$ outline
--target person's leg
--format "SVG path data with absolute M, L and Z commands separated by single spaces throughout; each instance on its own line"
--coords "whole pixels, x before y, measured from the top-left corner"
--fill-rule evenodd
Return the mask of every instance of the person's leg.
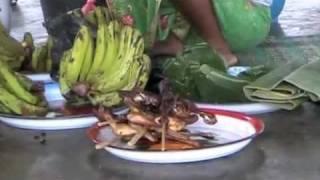
M 224 39 L 219 27 L 217 20 L 216 15 L 212 7 L 211 0 L 171 0 L 181 12 L 190 22 L 196 29 L 200 34 L 208 43 L 210 46 L 218 52 L 220 56 L 225 59 L 226 63 L 230 66 L 236 64 L 238 60 L 237 60 L 236 56 L 234 56 L 225 40 Z
M 162 41 L 158 41 L 154 43 L 153 47 L 150 51 L 149 53 L 151 56 L 164 55 L 169 55 L 173 56 L 182 51 L 183 49 L 183 44 L 181 40 L 173 33 L 171 33 L 166 40 Z

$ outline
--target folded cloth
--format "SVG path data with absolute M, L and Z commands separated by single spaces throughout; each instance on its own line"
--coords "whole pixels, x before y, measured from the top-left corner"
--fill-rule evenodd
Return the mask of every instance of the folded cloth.
M 316 101 L 320 101 L 320 60 L 315 60 L 306 64 L 302 61 L 297 61 L 289 62 L 278 67 L 273 70 L 267 74 L 259 78 L 255 81 L 244 87 L 243 89 L 246 96 L 249 100 L 258 102 L 271 103 L 284 109 L 290 110 L 294 109 L 303 103 L 309 100 Z

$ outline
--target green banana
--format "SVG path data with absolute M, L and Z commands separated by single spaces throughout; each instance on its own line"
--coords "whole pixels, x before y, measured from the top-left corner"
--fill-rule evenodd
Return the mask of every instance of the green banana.
M 97 26 L 98 24 L 96 15 L 95 11 L 91 11 L 93 12 L 89 12 L 88 14 L 84 15 L 84 19 L 91 25 Z
M 20 115 L 45 115 L 48 110 L 46 107 L 36 106 L 28 103 L 22 100 L 13 94 L 10 93 L 5 87 L 1 86 L 0 87 L 0 103 L 8 109 L 14 113 Z
M 54 42 L 52 37 L 50 36 L 49 35 L 47 42 L 47 50 L 48 48 L 47 52 L 48 52 L 46 60 L 46 64 L 45 71 L 47 72 L 51 72 L 52 68 L 52 62 L 53 64 L 52 55 L 52 49 L 54 45 Z
M 117 57 L 119 52 L 120 53 L 121 53 L 118 48 L 119 44 L 119 34 L 117 33 L 116 32 L 120 30 L 120 25 L 117 21 L 113 21 L 109 23 L 107 27 L 106 38 L 106 45 L 104 61 L 101 67 L 106 72 L 110 71 L 114 61 Z
M 32 55 L 31 68 L 32 66 L 33 71 L 38 72 L 43 72 L 45 71 L 46 61 L 48 53 L 48 48 L 47 44 L 45 44 L 38 47 L 36 47 L 33 52 Z
M 15 51 L 14 51 L 6 49 L 6 47 L 2 45 L 2 43 L 1 41 L 0 48 L 0 54 L 4 56 L 10 57 L 11 58 L 15 58 L 20 56 L 24 56 L 22 55 L 17 54 Z
M 19 98 L 31 104 L 36 104 L 40 101 L 39 97 L 35 96 L 25 89 L 21 83 L 19 81 L 17 77 L 14 73 L 8 66 L 5 62 L 0 61 L 0 83 L 10 92 Z
M 24 33 L 23 41 L 22 44 L 25 49 L 27 47 L 32 49 L 30 50 L 32 50 L 35 48 L 34 41 L 32 34 L 29 32 L 25 32 L 27 33 Z
M 24 56 L 24 54 L 25 52 L 23 47 L 22 44 L 8 34 L 5 30 L 3 26 L 0 21 L 0 42 L 1 42 L 0 46 L 3 52 L 3 50 L 5 50 L 9 52 L 10 52 L 10 54 L 18 56 Z
M 80 74 L 81 68 L 82 67 L 85 60 L 85 56 L 87 48 L 88 48 L 89 42 L 91 38 L 89 27 L 82 25 L 75 39 L 75 41 L 71 51 L 71 58 L 67 61 L 65 62 L 69 65 L 66 66 L 70 68 L 65 72 L 67 81 L 73 86 L 74 84 L 78 82 Z
M 0 34 L 7 34 L 7 32 L 4 26 L 0 20 Z
M 1 54 L 1 51 L 0 54 L 0 60 L 6 62 L 9 66 L 11 68 L 15 70 L 19 70 L 22 64 L 22 62 L 24 58 L 22 57 L 18 58 L 20 57 L 12 57 L 6 56 Z
M 115 60 L 117 60 L 119 53 L 124 54 L 124 50 L 120 51 L 119 46 L 120 46 L 121 28 L 119 23 L 115 21 L 113 21 L 108 24 L 107 29 L 105 35 L 105 39 L 106 41 L 104 45 L 105 56 L 104 56 L 102 64 L 99 66 L 99 70 L 93 71 L 92 72 L 90 76 L 91 76 L 90 81 L 95 82 L 100 79 L 105 77 L 106 72 L 110 72 L 112 68 L 115 64 L 114 65 Z
M 88 80 L 90 81 L 94 81 L 93 77 L 96 74 L 102 73 L 99 70 L 104 60 L 105 55 L 106 43 L 106 37 L 107 25 L 106 25 L 104 16 L 103 11 L 99 6 L 95 11 L 96 13 L 98 24 L 97 36 L 96 45 L 95 55 L 94 58 L 90 71 L 88 75 Z
M 150 60 L 149 56 L 145 55 L 143 55 L 141 64 L 143 64 L 142 67 L 142 68 L 138 77 L 136 81 L 135 87 L 133 88 L 144 89 L 148 82 L 151 72 L 152 68 L 151 64 L 151 60 Z
M 142 56 L 142 54 L 136 54 L 136 51 L 137 52 L 135 47 L 136 45 L 140 46 L 141 45 L 134 43 L 138 41 L 143 44 L 143 41 L 141 41 L 137 40 L 138 36 L 134 37 L 135 33 L 134 29 L 128 26 L 126 26 L 122 29 L 121 38 L 123 41 L 119 43 L 124 45 L 123 46 L 122 50 L 123 49 L 116 60 L 113 64 L 109 69 L 110 70 L 106 70 L 104 75 L 99 78 L 100 80 L 97 86 L 92 89 L 97 90 L 106 93 L 111 92 L 115 90 L 123 88 L 127 83 L 128 85 L 128 72 L 134 61 L 133 59 L 136 57 Z
M 127 85 L 123 88 L 121 90 L 129 91 L 136 88 L 140 89 L 144 89 L 148 81 L 151 70 L 151 62 L 150 58 L 146 55 L 143 55 L 143 56 L 136 58 L 135 57 L 134 63 L 131 67 L 130 69 L 129 76 L 130 80 L 129 78 Z
M 59 79 L 61 92 L 70 99 L 78 102 L 79 98 L 85 102 L 89 100 L 91 104 L 96 105 L 113 106 L 119 104 L 122 100 L 119 94 L 120 90 L 131 90 L 135 88 L 144 88 L 148 80 L 151 69 L 151 62 L 149 57 L 144 54 L 144 40 L 142 34 L 137 30 L 129 26 L 125 26 L 117 21 L 112 21 L 107 24 L 112 18 L 112 14 L 104 12 L 106 8 L 98 7 L 91 16 L 97 18 L 89 20 L 97 24 L 97 35 L 95 42 L 92 34 L 88 27 L 85 33 L 83 29 L 87 26 L 82 26 L 78 34 L 81 34 L 82 39 L 87 39 L 80 41 L 79 35 L 77 36 L 73 47 L 69 53 L 65 53 L 60 65 L 60 74 Z M 88 91 L 85 97 L 76 95 L 76 90 L 78 83 L 89 85 Z M 73 90 L 74 93 L 68 93 Z
M 142 61 L 142 57 L 138 57 L 136 58 L 135 58 L 131 66 L 130 67 L 127 78 L 127 83 L 119 90 L 130 90 L 134 89 L 135 86 L 143 67 Z
M 15 73 L 15 74 L 19 82 L 26 90 L 31 91 L 33 86 L 33 81 L 24 75 L 20 73 L 16 72 Z
M 69 93 L 71 89 L 71 84 L 69 84 L 66 77 L 68 69 L 69 70 L 67 66 L 68 66 L 68 63 L 66 62 L 70 61 L 71 57 L 71 51 L 69 50 L 70 51 L 65 51 L 60 61 L 59 76 L 59 82 L 60 90 L 63 95 L 65 95 Z
M 4 105 L 4 104 L 0 103 L 0 113 L 10 114 L 13 112 L 8 108 Z
M 82 82 L 86 80 L 90 71 L 91 66 L 93 61 L 94 55 L 94 42 L 92 37 L 92 33 L 89 28 L 88 31 L 88 47 L 87 45 L 86 53 L 84 57 L 83 64 L 80 71 L 79 81 Z
M 88 98 L 90 101 L 94 106 L 98 105 L 102 105 L 108 107 L 114 106 L 118 104 L 123 100 L 117 92 L 105 93 L 102 94 L 100 93 L 91 92 L 88 96 Z

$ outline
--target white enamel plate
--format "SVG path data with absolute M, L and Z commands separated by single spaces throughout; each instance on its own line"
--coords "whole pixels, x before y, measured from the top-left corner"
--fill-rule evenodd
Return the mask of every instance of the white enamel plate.
M 105 148 L 105 150 L 112 154 L 121 158 L 133 161 L 151 163 L 180 163 L 201 161 L 223 157 L 230 155 L 239 151 L 249 144 L 254 138 L 263 132 L 264 128 L 264 124 L 261 120 L 250 117 L 240 113 L 211 109 L 203 109 L 203 111 L 210 113 L 215 114 L 218 122 L 214 125 L 208 125 L 204 123 L 201 120 L 191 126 L 187 129 L 192 132 L 199 132 L 212 133 L 214 136 L 214 140 L 210 140 L 206 145 L 199 149 L 167 151 L 164 152 L 155 150 L 143 149 L 135 147 L 128 147 L 125 143 L 118 141 Z M 109 126 L 103 127 L 94 126 L 88 130 L 88 136 L 93 142 L 98 143 L 112 140 L 114 136 L 110 127 Z
M 14 127 L 26 129 L 43 130 L 61 130 L 68 129 L 83 128 L 91 126 L 98 121 L 92 114 L 88 113 L 84 113 L 78 112 L 77 115 L 67 116 L 56 116 L 52 113 L 45 117 L 29 117 L 12 115 L 4 114 L 0 114 L 0 120 L 4 123 Z M 29 75 L 28 77 L 35 81 L 40 81 L 45 83 L 45 96 L 51 108 L 61 107 L 65 103 L 65 99 L 62 96 L 59 90 L 59 86 L 56 82 L 52 81 L 52 80 L 48 74 L 40 74 L 36 75 Z

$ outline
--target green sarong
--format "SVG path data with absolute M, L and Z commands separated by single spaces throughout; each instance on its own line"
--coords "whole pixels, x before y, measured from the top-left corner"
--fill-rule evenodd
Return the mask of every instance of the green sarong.
M 232 50 L 241 50 L 253 47 L 262 42 L 269 32 L 271 21 L 270 8 L 262 5 L 258 5 L 251 3 L 251 0 L 212 0 L 213 8 L 215 11 L 218 18 L 219 24 L 224 37 L 229 44 Z M 146 37 L 147 47 L 151 47 L 156 40 L 165 40 L 168 36 L 170 32 L 174 32 L 179 37 L 183 39 L 189 35 L 190 25 L 174 7 L 170 0 L 115 0 L 112 7 L 119 17 L 126 16 L 132 16 L 134 23 L 134 27 L 138 28 Z

